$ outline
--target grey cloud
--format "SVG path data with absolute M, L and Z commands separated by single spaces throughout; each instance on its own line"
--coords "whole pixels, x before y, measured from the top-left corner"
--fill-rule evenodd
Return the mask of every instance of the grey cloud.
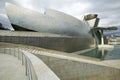
M 94 2 L 96 0 L 91 0 L 92 7 L 90 8 L 88 8 L 90 9 L 84 12 L 96 13 L 100 15 L 99 16 L 101 19 L 100 26 L 105 25 L 120 25 L 119 23 L 120 19 L 119 20 L 120 14 L 119 15 L 120 11 L 120 1 L 118 0 L 101 0 Z
M 19 5 L 26 7 L 25 6 L 25 5 L 29 7 L 30 9 L 30 7 L 37 11 L 41 12 L 41 9 L 45 7 L 46 9 L 46 7 L 49 8 L 55 9 L 59 11 L 61 11 L 76 17 L 80 19 L 81 19 L 82 16 L 89 13 L 97 13 L 101 19 L 100 24 L 100 26 L 105 25 L 119 25 L 120 18 L 119 20 L 120 14 L 119 15 L 120 11 L 120 0 L 36 0 L 38 1 L 32 0 L 0 0 L 0 8 L 1 6 L 0 11 L 1 13 L 5 13 L 4 4 L 6 1 L 9 2 Z M 75 8 L 73 6 L 79 3 L 80 3 L 82 4 L 80 5 L 83 5 L 87 3 L 91 4 L 90 5 L 90 6 L 82 11 L 81 12 L 81 7 L 78 6 L 78 8 L 76 11 Z M 86 8 L 86 5 L 85 6 Z
M 51 3 L 51 5 L 53 5 L 52 7 L 56 9 L 60 10 L 64 12 L 72 15 L 78 18 L 81 18 L 82 15 L 90 13 L 97 13 L 101 19 L 100 26 L 105 25 L 118 25 L 120 20 L 119 18 L 120 14 L 119 15 L 120 11 L 120 1 L 118 0 L 96 0 L 98 1 L 94 0 L 77 0 L 73 1 L 69 0 L 70 1 L 66 0 L 64 1 L 66 1 L 65 4 L 63 0 L 61 0 L 59 4 L 59 1 L 53 2 L 57 5 L 55 5 Z M 89 3 L 91 6 L 87 9 L 82 12 L 78 11 L 79 12 L 74 12 L 74 10 L 69 8 L 69 6 L 72 6 L 72 4 L 77 4 L 79 2 L 83 4 L 85 3 Z M 106 19 L 105 23 L 104 20 L 104 19 Z M 79 9 L 81 8 L 79 7 L 78 7 Z

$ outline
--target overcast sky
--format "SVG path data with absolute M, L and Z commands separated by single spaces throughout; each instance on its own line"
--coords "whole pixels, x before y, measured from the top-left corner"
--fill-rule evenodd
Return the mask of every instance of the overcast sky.
M 0 0 L 0 23 L 3 19 L 3 22 L 8 21 L 7 18 L 7 16 L 5 14 L 5 7 L 4 9 L 5 2 L 8 2 L 28 8 L 41 12 L 42 12 L 44 8 L 50 8 L 60 11 L 64 12 L 73 16 L 79 19 L 82 19 L 82 15 L 83 16 L 89 13 L 95 13 L 99 15 L 98 17 L 101 19 L 100 22 L 99 26 L 110 26 L 114 25 L 115 26 L 119 26 L 120 24 L 120 0 Z

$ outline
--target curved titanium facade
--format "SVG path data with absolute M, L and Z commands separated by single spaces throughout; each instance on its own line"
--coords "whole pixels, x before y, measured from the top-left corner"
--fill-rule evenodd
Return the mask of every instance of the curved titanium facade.
M 73 17 L 61 12 L 49 9 L 45 9 L 45 10 L 44 14 L 34 11 L 14 5 L 7 3 L 6 8 L 7 14 L 10 20 L 11 24 L 13 24 L 27 29 L 35 31 L 48 33 L 61 34 L 75 36 L 89 36 L 89 34 L 88 34 L 90 29 L 89 24 L 87 22 L 83 22 Z
M 94 38 L 89 34 L 90 28 L 89 24 L 85 21 L 83 22 L 71 16 L 61 12 L 49 9 L 46 9 L 44 13 L 44 14 L 34 11 L 14 5 L 7 3 L 6 7 L 6 11 L 10 21 L 13 26 L 15 30 L 21 29 L 26 31 L 27 30 L 37 31 L 37 32 L 42 33 L 55 34 L 59 34 L 61 37 L 55 37 L 54 35 L 50 36 L 48 34 L 48 37 L 42 36 L 35 37 L 35 34 L 34 37 L 30 36 L 31 37 L 25 36 L 23 36 L 28 34 L 26 33 L 23 34 L 25 35 L 19 36 L 20 32 L 19 34 L 15 36 L 5 37 L 1 37 L 1 42 L 6 42 L 19 44 L 23 44 L 35 46 L 41 47 L 49 49 L 61 51 L 68 52 L 73 52 L 89 48 L 92 46 L 92 47 L 96 47 L 94 45 Z M 34 34 L 35 32 L 31 32 Z M 65 37 L 67 36 L 69 36 L 70 37 Z M 17 33 L 12 33 L 15 34 Z M 13 41 L 16 40 L 18 41 Z M 65 36 L 63 37 L 61 36 Z

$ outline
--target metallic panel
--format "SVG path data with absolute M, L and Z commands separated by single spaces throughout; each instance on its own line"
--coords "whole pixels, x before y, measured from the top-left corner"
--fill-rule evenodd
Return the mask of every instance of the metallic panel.
M 86 35 L 89 36 L 88 31 L 89 33 L 90 28 L 88 23 L 87 22 L 83 22 L 73 17 L 61 12 L 49 9 L 46 9 L 44 13 L 45 14 L 42 14 L 38 12 L 27 9 L 22 7 L 18 7 L 18 6 L 7 3 L 6 8 L 7 13 L 11 23 L 28 29 L 40 32 L 44 32 L 51 33 L 59 34 L 79 36 L 83 36 L 85 37 Z

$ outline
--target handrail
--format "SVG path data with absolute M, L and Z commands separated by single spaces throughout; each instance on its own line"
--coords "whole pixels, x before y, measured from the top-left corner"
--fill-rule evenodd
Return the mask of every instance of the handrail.
M 0 48 L 1 53 L 13 55 L 14 56 L 19 58 L 17 59 L 22 61 L 22 65 L 25 65 L 26 71 L 26 76 L 28 76 L 28 80 L 49 80 L 47 79 L 52 80 L 60 80 L 52 70 L 40 59 L 38 58 L 34 55 L 26 51 L 21 49 L 22 48 Z
M 50 71 L 50 67 L 49 69 L 46 64 L 41 60 L 34 55 L 26 51 L 22 50 L 23 54 L 27 57 L 28 61 L 31 63 L 37 77 L 37 80 L 49 80 L 47 79 L 52 80 L 60 80 L 55 74 L 51 69 Z M 33 67 L 33 65 L 34 65 L 34 66 Z M 41 68 L 42 68 L 42 69 L 41 70 Z

